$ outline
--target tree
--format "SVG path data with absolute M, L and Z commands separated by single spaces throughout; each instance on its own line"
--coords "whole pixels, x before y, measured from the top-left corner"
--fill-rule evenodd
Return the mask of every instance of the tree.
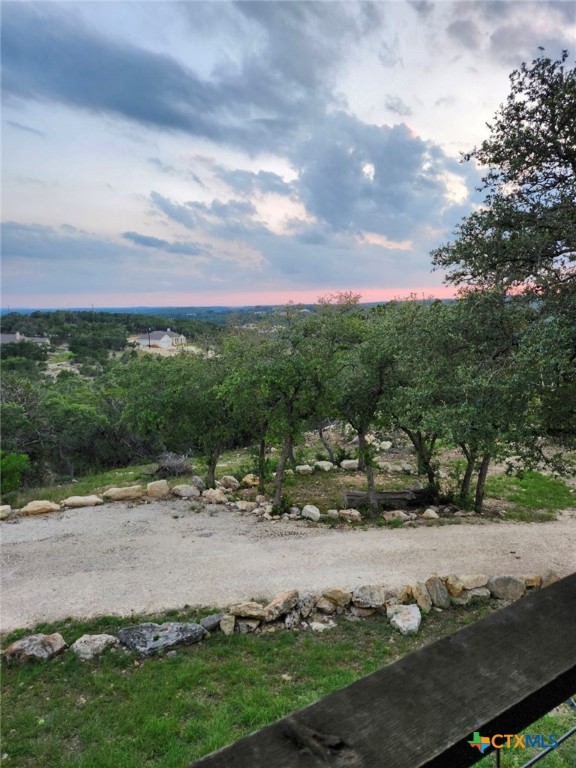
M 566 50 L 558 60 L 551 60 L 542 53 L 529 65 L 524 63 L 510 75 L 511 87 L 507 100 L 496 113 L 489 138 L 465 156 L 465 160 L 475 159 L 480 165 L 488 168 L 480 188 L 488 193 L 483 208 L 464 219 L 456 231 L 456 239 L 432 252 L 435 267 L 449 267 L 448 281 L 458 284 L 485 287 L 499 286 L 508 291 L 525 292 L 546 299 L 554 296 L 569 299 L 576 291 L 576 93 L 576 69 L 565 66 L 568 56 Z

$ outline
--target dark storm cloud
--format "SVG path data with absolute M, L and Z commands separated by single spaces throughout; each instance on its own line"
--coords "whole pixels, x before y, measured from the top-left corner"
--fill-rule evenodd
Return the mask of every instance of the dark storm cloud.
M 159 238 L 147 236 L 134 232 L 126 232 L 122 234 L 123 239 L 127 240 L 137 245 L 147 248 L 151 248 L 163 250 L 169 253 L 180 254 L 194 256 L 204 254 L 209 250 L 207 247 L 193 242 L 170 242 Z
M 473 166 L 463 166 L 446 155 L 439 146 L 415 136 L 406 125 L 400 124 L 393 127 L 368 125 L 345 113 L 337 113 L 326 120 L 311 139 L 300 146 L 292 161 L 299 170 L 298 187 L 301 199 L 309 212 L 328 224 L 335 231 L 372 231 L 400 241 L 409 238 L 422 221 L 434 221 L 449 208 L 446 174 L 453 174 L 472 187 L 479 180 Z
M 301 130 L 303 124 L 321 116 L 334 101 L 329 80 L 341 63 L 338 53 L 378 26 L 381 15 L 378 5 L 325 3 L 241 3 L 233 10 L 259 29 L 262 43 L 255 51 L 251 39 L 237 41 L 237 50 L 249 50 L 240 61 L 215 68 L 209 80 L 202 78 L 171 56 L 155 53 L 116 38 L 106 37 L 90 28 L 75 12 L 46 3 L 27 4 L 9 3 L 4 6 L 2 36 L 4 98 L 59 102 L 69 106 L 114 115 L 151 127 L 182 131 L 220 143 L 232 144 L 253 153 L 271 147 L 278 149 Z M 202 16 L 204 4 L 190 4 L 190 12 Z M 222 4 L 221 16 L 231 12 L 229 6 Z

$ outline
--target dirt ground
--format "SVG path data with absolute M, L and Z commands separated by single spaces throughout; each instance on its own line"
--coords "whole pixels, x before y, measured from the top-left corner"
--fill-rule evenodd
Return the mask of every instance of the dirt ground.
M 359 584 L 381 583 L 393 588 L 435 573 L 529 574 L 553 569 L 563 576 L 576 570 L 576 510 L 566 511 L 553 523 L 497 523 L 449 525 L 420 528 L 331 529 L 306 522 L 258 521 L 255 517 L 231 512 L 191 512 L 187 501 L 167 501 L 133 506 L 117 503 L 1 523 L 2 551 L 1 631 L 72 617 L 80 618 L 108 614 L 148 613 L 186 605 L 224 607 L 243 599 L 271 597 L 285 589 L 318 590 L 338 586 L 350 589 Z

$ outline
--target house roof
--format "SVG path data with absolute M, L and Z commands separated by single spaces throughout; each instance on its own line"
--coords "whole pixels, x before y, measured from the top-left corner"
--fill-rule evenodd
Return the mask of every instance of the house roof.
M 4 333 L 0 335 L 0 344 L 16 343 L 23 340 L 19 333 L 12 334 L 10 333 Z
M 172 339 L 177 338 L 181 338 L 183 334 L 179 334 L 169 330 L 165 331 L 152 331 L 148 334 L 149 333 L 141 334 L 140 339 L 148 340 L 148 338 L 152 341 L 159 341 L 167 337 Z

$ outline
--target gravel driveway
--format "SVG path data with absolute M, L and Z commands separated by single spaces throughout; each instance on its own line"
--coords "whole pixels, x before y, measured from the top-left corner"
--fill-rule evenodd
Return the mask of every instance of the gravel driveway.
M 136 505 L 118 503 L 4 522 L 0 525 L 2 570 L 1 631 L 64 618 L 151 612 L 188 605 L 223 607 L 246 598 L 271 597 L 286 589 L 316 590 L 337 586 L 351 588 L 362 583 L 382 583 L 393 588 L 434 573 L 506 573 L 518 575 L 555 569 L 561 576 L 576 570 L 576 510 L 564 511 L 557 522 L 536 524 L 502 523 L 469 524 L 397 529 L 378 528 L 369 530 L 331 529 L 304 522 L 258 521 L 252 516 L 229 512 L 214 514 L 191 512 L 186 501 L 170 501 Z

